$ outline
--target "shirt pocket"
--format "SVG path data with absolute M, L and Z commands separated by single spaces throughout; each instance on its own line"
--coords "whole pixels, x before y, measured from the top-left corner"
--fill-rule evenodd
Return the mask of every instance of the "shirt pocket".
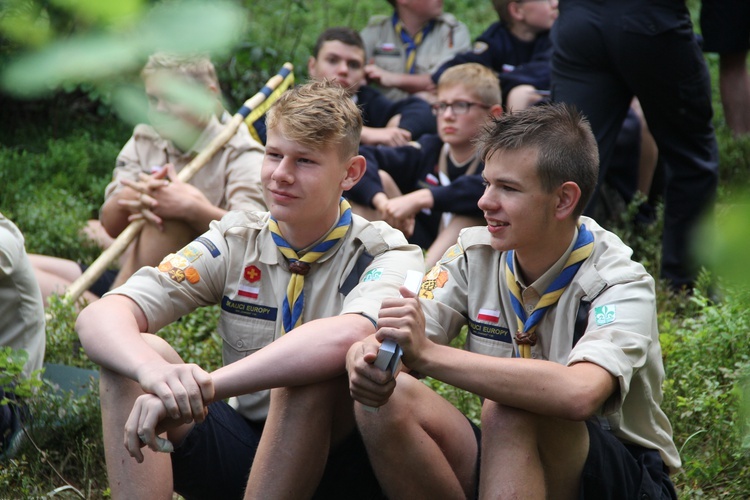
M 276 321 L 269 319 L 261 319 L 243 316 L 239 314 L 222 311 L 218 331 L 223 341 L 223 351 L 226 364 L 239 360 L 272 343 L 276 337 Z M 264 307 L 258 306 L 250 305 L 254 307 Z

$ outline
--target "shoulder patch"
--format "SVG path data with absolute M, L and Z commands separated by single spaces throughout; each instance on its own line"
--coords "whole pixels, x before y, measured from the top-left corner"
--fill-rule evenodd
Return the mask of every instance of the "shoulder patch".
M 424 277 L 419 292 L 419 297 L 430 300 L 434 299 L 434 289 L 441 288 L 448 282 L 449 278 L 448 272 L 438 264 L 431 269 Z
M 464 251 L 460 244 L 456 243 L 447 250 L 443 255 L 438 264 L 444 264 L 450 262 L 463 255 Z
M 382 276 L 383 270 L 383 268 L 376 268 L 372 269 L 366 273 L 362 280 L 363 282 L 376 281 L 380 280 Z
M 615 305 L 611 304 L 600 306 L 595 308 L 594 312 L 596 324 L 600 326 L 612 323 L 616 320 L 616 309 Z
M 481 54 L 485 52 L 489 47 L 487 43 L 485 42 L 479 41 L 474 43 L 473 49 L 472 49 L 474 54 Z

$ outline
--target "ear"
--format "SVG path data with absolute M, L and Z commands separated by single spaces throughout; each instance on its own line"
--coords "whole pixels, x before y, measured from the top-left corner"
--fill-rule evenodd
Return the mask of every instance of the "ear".
M 346 191 L 352 188 L 363 176 L 366 170 L 366 161 L 364 157 L 360 155 L 358 155 L 349 159 L 346 169 L 346 174 L 340 184 L 343 191 Z
M 507 7 L 509 15 L 514 21 L 518 21 L 523 20 L 523 14 L 522 10 L 521 3 L 516 1 L 512 1 L 508 3 Z
M 572 216 L 579 201 L 581 196 L 581 191 L 579 186 L 575 182 L 567 181 L 557 188 L 557 202 L 555 208 L 555 217 L 559 220 L 563 220 Z
M 308 75 L 309 75 L 311 79 L 316 78 L 317 74 L 315 70 L 317 60 L 315 56 L 310 56 L 308 60 L 307 69 L 308 67 Z
M 502 115 L 503 111 L 502 105 L 498 104 L 494 104 L 496 105 L 492 105 L 489 109 L 489 113 L 492 117 L 497 118 L 498 118 Z

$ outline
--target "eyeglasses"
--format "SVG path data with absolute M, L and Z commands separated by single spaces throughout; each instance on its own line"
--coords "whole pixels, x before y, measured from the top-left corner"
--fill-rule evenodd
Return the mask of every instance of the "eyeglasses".
M 449 107 L 454 115 L 463 115 L 469 112 L 470 108 L 473 106 L 477 106 L 484 109 L 491 107 L 480 103 L 464 101 L 456 101 L 452 103 L 438 102 L 431 105 L 432 110 L 434 115 L 442 115 Z

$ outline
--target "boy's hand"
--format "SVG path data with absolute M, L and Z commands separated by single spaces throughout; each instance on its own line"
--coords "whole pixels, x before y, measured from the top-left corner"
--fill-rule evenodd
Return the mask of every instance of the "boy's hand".
M 403 285 L 399 290 L 403 298 L 390 298 L 383 300 L 378 319 L 378 330 L 375 335 L 376 339 L 380 342 L 390 339 L 396 342 L 403 350 L 402 361 L 407 367 L 419 371 L 418 365 L 420 357 L 423 351 L 430 346 L 430 342 L 425 335 L 425 317 L 416 294 Z
M 390 371 L 380 369 L 374 366 L 378 353 L 379 345 L 371 338 L 364 341 L 353 344 L 347 353 L 346 364 L 349 380 L 350 393 L 353 399 L 364 405 L 375 408 L 386 404 L 396 386 L 395 378 Z
M 364 127 L 361 136 L 361 143 L 370 145 L 401 146 L 407 145 L 411 139 L 411 133 L 407 130 L 397 127 L 374 128 L 370 127 Z
M 145 394 L 138 397 L 135 402 L 124 428 L 124 444 L 130 455 L 139 463 L 143 462 L 142 446 L 147 446 L 154 451 L 169 452 L 173 451 L 173 447 L 170 442 L 158 436 L 157 426 L 162 433 L 167 427 L 174 427 L 183 423 L 167 417 L 167 411 L 162 402 L 158 397 L 151 394 Z M 163 422 L 162 426 L 158 425 Z
M 382 68 L 374 64 L 367 64 L 364 69 L 367 81 L 370 83 L 375 83 L 383 87 L 394 87 L 399 84 L 398 75 Z
M 204 406 L 213 401 L 214 393 L 213 381 L 210 375 L 195 364 L 147 363 L 139 367 L 137 379 L 143 390 L 158 397 L 164 406 L 167 415 L 176 420 L 186 423 L 196 421 L 200 422 L 204 417 Z

